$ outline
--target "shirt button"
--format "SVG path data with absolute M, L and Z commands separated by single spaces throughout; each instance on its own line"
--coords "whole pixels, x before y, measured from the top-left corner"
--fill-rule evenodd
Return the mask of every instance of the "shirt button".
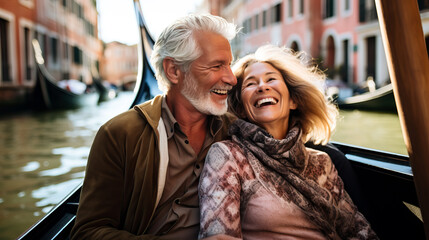
M 184 141 L 186 142 L 184 143 L 189 144 L 189 141 L 187 140 Z

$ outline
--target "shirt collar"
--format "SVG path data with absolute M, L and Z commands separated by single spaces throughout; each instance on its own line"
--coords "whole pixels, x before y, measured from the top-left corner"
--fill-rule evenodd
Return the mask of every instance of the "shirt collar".
M 161 109 L 161 115 L 163 119 L 167 134 L 167 138 L 169 139 L 174 135 L 175 131 L 181 131 L 180 126 L 168 107 L 166 99 L 166 96 L 164 95 L 162 100 Z M 209 129 L 210 131 L 211 136 L 214 137 L 220 130 L 222 128 L 223 122 L 222 118 L 219 116 L 209 115 L 208 118 L 208 123 L 210 127 Z

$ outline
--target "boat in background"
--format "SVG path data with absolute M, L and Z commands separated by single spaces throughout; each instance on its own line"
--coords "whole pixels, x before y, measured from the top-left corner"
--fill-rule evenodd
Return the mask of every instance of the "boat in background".
M 44 60 L 40 46 L 37 40 L 33 38 L 32 43 L 36 61 L 37 74 L 36 79 L 36 83 L 33 92 L 33 100 L 31 104 L 37 109 L 73 109 L 88 106 L 93 106 L 97 105 L 99 98 L 99 93 L 94 89 L 86 89 L 82 93 L 78 94 L 60 87 L 57 82 L 47 70 L 44 64 Z
M 118 96 L 118 88 L 110 83 L 106 81 L 103 81 L 97 69 L 93 63 L 91 66 L 91 71 L 93 83 L 100 96 L 99 97 L 98 103 L 99 103 L 110 100 Z
M 162 94 L 162 91 L 158 88 L 158 83 L 155 77 L 155 72 L 153 67 L 149 60 L 152 53 L 152 50 L 155 42 L 148 29 L 142 10 L 139 0 L 133 0 L 135 13 L 136 18 L 138 27 L 139 35 L 139 40 L 138 49 L 140 53 L 139 55 L 139 70 L 138 74 L 135 88 L 136 92 L 136 96 L 134 100 L 131 105 L 131 107 L 138 104 L 150 99 L 157 95 Z
M 338 143 L 332 143 L 343 152 L 351 164 L 357 176 L 362 192 L 362 197 L 366 199 L 366 216 L 380 239 L 425 239 L 425 227 L 429 230 L 429 222 L 423 223 L 423 219 L 428 219 L 425 210 L 429 205 L 429 201 L 424 201 L 426 196 L 422 192 L 429 190 L 429 184 L 420 178 L 427 176 L 427 169 L 424 165 L 429 162 L 427 158 L 428 154 L 415 158 L 419 153 L 420 148 L 413 152 L 411 157 Z M 80 187 L 78 187 L 65 200 L 60 203 L 42 219 L 17 239 L 68 239 L 70 231 L 73 226 L 79 200 Z M 149 98 L 156 89 L 148 89 L 153 84 L 145 82 L 146 79 L 154 80 L 153 71 L 148 63 L 143 40 L 139 44 L 144 61 L 140 63 L 141 67 L 139 90 L 140 94 L 136 96 L 133 104 L 137 104 Z M 416 1 L 404 8 L 408 1 L 375 0 L 380 4 L 397 7 L 413 17 L 413 24 L 418 25 L 420 17 Z M 406 21 L 403 15 L 391 10 L 385 17 L 378 8 L 379 14 L 377 16 L 387 18 L 386 24 L 392 24 L 393 20 L 400 22 Z M 422 137 L 421 144 L 425 142 L 429 135 L 412 129 L 415 134 Z M 137 14 L 141 12 L 139 0 L 134 0 L 134 4 Z M 145 28 L 139 27 L 142 39 L 148 36 Z M 407 123 L 411 125 L 417 124 L 420 119 L 416 118 Z M 421 104 L 414 107 L 426 113 L 428 108 L 423 109 Z M 403 28 L 389 29 L 391 31 L 404 32 Z M 414 57 L 417 55 L 405 52 L 406 57 Z M 389 49 L 391 51 L 403 51 L 398 47 Z M 412 33 L 416 36 L 424 36 L 417 31 Z M 396 80 L 405 83 L 406 79 L 405 77 Z M 411 93 L 415 93 L 418 85 L 410 86 L 415 88 Z M 401 99 L 401 103 L 409 99 Z M 416 164 L 422 166 L 416 169 Z M 147 88 L 144 92 L 141 88 Z M 411 168 L 410 159 L 413 163 Z M 138 14 L 137 18 L 142 18 Z M 425 46 L 420 43 L 420 47 Z
M 93 77 L 93 83 L 99 94 L 99 98 L 98 103 L 104 102 L 115 98 L 118 94 L 117 88 L 116 88 L 108 83 L 103 81 L 99 78 Z
M 337 104 L 340 109 L 355 109 L 371 111 L 378 111 L 395 112 L 397 111 L 393 91 L 393 87 L 391 83 L 387 85 L 371 91 L 356 95 L 342 98 L 340 95 L 336 100 Z

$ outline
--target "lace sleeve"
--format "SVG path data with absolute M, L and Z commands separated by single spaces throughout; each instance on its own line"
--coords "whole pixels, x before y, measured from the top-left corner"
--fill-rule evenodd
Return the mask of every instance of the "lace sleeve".
M 233 237 L 242 238 L 240 219 L 240 194 L 241 190 L 239 169 L 231 151 L 225 143 L 215 143 L 208 152 L 204 168 L 201 176 L 199 185 L 200 217 L 200 228 L 199 239 L 215 235 L 222 234 Z

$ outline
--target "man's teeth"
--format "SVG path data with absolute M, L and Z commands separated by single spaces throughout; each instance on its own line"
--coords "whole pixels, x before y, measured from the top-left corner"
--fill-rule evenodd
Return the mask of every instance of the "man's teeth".
M 228 92 L 228 90 L 215 89 L 211 91 L 215 93 L 217 94 L 224 95 L 226 95 Z
M 256 106 L 256 107 L 260 108 L 258 107 L 261 107 L 262 104 L 267 103 L 275 104 L 278 102 L 273 98 L 263 98 L 265 99 L 258 100 Z

